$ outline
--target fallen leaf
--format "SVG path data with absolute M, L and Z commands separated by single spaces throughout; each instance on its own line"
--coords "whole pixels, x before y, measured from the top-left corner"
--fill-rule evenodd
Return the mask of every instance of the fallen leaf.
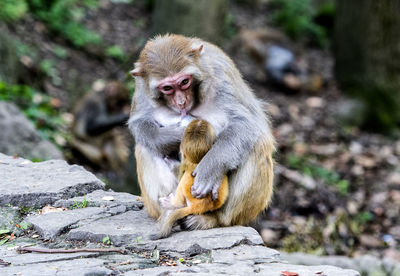
M 101 199 L 103 200 L 108 201 L 113 201 L 116 199 L 112 196 L 105 196 Z
M 46 205 L 46 206 L 42 208 L 41 213 L 41 214 L 52 213 L 57 212 L 61 212 L 65 210 L 64 208 L 59 208 L 53 207 L 49 205 Z
M 295 272 L 286 271 L 282 271 L 281 274 L 281 275 L 286 276 L 299 276 L 299 274 Z
M 6 234 L 12 232 L 10 230 L 6 229 L 0 229 L 0 235 Z

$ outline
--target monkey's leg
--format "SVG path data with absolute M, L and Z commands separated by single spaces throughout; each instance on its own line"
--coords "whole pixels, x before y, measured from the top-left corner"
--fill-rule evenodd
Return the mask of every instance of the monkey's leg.
M 96 164 L 100 164 L 102 160 L 103 156 L 103 154 L 100 148 L 91 144 L 85 142 L 77 139 L 72 139 L 71 143 L 72 143 L 73 146 L 87 158 L 92 162 Z
M 167 216 L 165 220 L 161 222 L 160 237 L 168 237 L 171 232 L 172 228 L 177 221 L 192 214 L 202 214 L 208 211 L 212 208 L 212 204 L 209 200 L 205 199 L 197 199 L 189 206 L 183 208 L 177 209 Z M 207 227 L 209 228 L 200 228 L 203 229 L 207 229 L 212 227 Z M 196 229 L 200 229 L 198 228 L 193 228 Z
M 122 136 L 123 135 L 116 132 L 113 132 L 113 137 L 109 137 L 111 138 L 104 144 L 104 153 L 110 165 L 114 170 L 119 171 L 123 169 L 124 169 L 126 163 L 128 158 L 128 148 Z
M 260 212 L 264 211 L 270 202 L 273 190 L 273 165 L 272 154 L 274 146 L 271 139 L 265 137 L 259 139 L 246 162 L 233 173 L 231 175 L 229 179 L 229 193 L 226 202 L 221 208 L 216 211 L 217 216 L 221 226 L 238 225 L 244 225 L 254 220 Z
M 187 195 L 187 190 L 191 191 L 190 190 L 191 186 L 193 185 L 193 181 L 194 179 L 190 171 L 185 171 L 180 180 L 176 192 L 176 194 L 172 202 L 172 204 L 176 207 L 183 207 L 187 205 L 186 203 Z
M 135 150 L 135 155 L 137 162 L 137 170 L 139 183 L 142 195 L 142 199 L 145 207 L 150 216 L 156 219 L 160 216 L 161 212 L 159 204 L 159 198 L 164 197 L 175 191 L 177 184 L 177 180 L 175 176 L 163 159 L 163 158 L 156 155 L 141 145 L 136 145 Z

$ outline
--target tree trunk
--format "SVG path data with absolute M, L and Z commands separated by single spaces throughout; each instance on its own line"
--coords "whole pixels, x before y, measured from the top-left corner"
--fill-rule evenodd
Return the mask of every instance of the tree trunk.
M 189 36 L 195 36 L 218 44 L 222 42 L 225 27 L 228 4 L 228 0 L 156 0 L 153 15 L 153 25 L 155 34 L 162 34 L 167 32 L 181 34 Z
M 337 9 L 334 42 L 334 51 L 336 62 L 336 77 L 345 92 L 359 99 L 365 103 L 367 112 L 364 117 L 364 124 L 378 131 L 387 131 L 400 126 L 400 0 L 337 0 Z

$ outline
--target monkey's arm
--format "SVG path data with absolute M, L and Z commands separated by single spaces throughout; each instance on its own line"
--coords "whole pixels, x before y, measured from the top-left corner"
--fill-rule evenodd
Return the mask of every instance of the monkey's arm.
M 197 198 L 204 198 L 208 193 L 212 192 L 212 196 L 214 200 L 218 198 L 218 189 L 222 181 L 223 177 L 228 171 L 236 169 L 248 157 L 249 153 L 254 146 L 260 133 L 256 125 L 251 119 L 250 115 L 244 116 L 233 115 L 230 124 L 220 133 L 211 149 L 203 158 L 194 171 L 194 175 L 196 175 L 192 189 L 192 194 Z
M 159 126 L 157 122 L 149 115 L 145 115 L 141 116 L 134 116 L 130 119 L 128 124 L 130 129 L 134 135 L 136 143 L 140 144 L 146 147 L 163 155 L 167 155 L 173 151 L 178 149 L 183 132 L 184 128 L 175 125 L 163 127 Z
M 75 120 L 81 122 L 84 128 L 82 135 L 89 136 L 96 136 L 101 134 L 117 126 L 123 126 L 129 118 L 129 115 L 122 112 L 114 115 L 108 114 L 106 109 L 105 104 L 101 98 L 97 98 L 93 99 L 89 98 L 85 103 L 83 107 L 77 114 Z
M 118 114 L 109 116 L 106 115 L 93 118 L 89 120 L 86 127 L 86 131 L 88 135 L 93 136 L 99 135 L 117 126 L 123 126 L 129 118 L 129 115 L 122 113 Z

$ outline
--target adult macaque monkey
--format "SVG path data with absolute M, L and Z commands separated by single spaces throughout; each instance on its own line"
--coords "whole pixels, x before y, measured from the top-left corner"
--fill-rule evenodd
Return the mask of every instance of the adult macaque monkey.
M 225 203 L 220 209 L 206 214 L 190 216 L 183 221 L 183 226 L 188 229 L 204 229 L 220 226 L 246 224 L 255 219 L 258 214 L 265 209 L 271 199 L 273 184 L 273 165 L 272 154 L 274 150 L 274 142 L 268 119 L 263 109 L 263 103 L 256 98 L 229 57 L 216 46 L 196 38 L 189 38 L 178 35 L 156 36 L 147 43 L 141 53 L 139 59 L 131 73 L 136 78 L 136 91 L 133 98 L 131 116 L 129 120 L 129 127 L 135 137 L 136 143 L 135 153 L 137 161 L 138 176 L 144 204 L 151 217 L 158 218 L 161 214 L 159 198 L 167 196 L 175 191 L 178 181 L 169 164 L 177 154 L 184 129 L 179 121 L 188 114 L 196 118 L 207 120 L 214 127 L 216 134 L 216 141 L 198 165 L 194 171 L 195 179 L 192 189 L 193 197 L 204 198 L 210 192 L 215 200 L 218 195 L 218 189 L 224 175 L 228 175 L 229 194 Z
M 72 129 L 73 138 L 71 140 L 72 147 L 81 153 L 88 160 L 104 169 L 112 169 L 116 171 L 123 170 L 127 161 L 129 149 L 123 133 L 121 128 L 126 125 L 129 116 L 129 92 L 119 81 L 110 81 L 104 88 L 99 91 L 94 91 L 81 100 L 76 109 Z M 126 106 L 128 110 L 124 110 Z

